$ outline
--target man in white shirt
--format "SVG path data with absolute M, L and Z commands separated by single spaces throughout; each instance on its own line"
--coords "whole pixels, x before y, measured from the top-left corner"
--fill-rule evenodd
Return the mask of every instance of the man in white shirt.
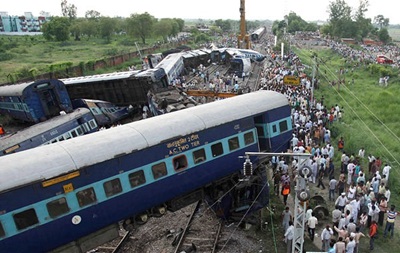
M 333 231 L 328 224 L 323 230 L 321 234 L 322 246 L 322 251 L 323 251 L 327 252 L 329 248 L 329 244 L 332 234 L 333 236 Z
M 284 237 L 286 238 L 284 239 L 287 244 L 287 253 L 291 253 L 292 251 L 292 247 L 294 235 L 294 229 L 293 222 L 291 221 L 289 221 L 289 226 L 286 231 Z
M 365 154 L 365 150 L 363 147 L 359 150 L 358 155 L 361 159 L 364 158 Z
M 314 214 L 313 212 L 310 218 L 309 218 L 307 222 L 308 228 L 309 236 L 312 242 L 314 240 L 315 230 L 317 223 L 318 225 L 318 220 L 314 215 Z
M 392 167 L 387 164 L 386 163 L 382 171 L 382 175 L 386 175 L 386 179 L 388 183 L 389 180 L 389 175 L 391 168 Z

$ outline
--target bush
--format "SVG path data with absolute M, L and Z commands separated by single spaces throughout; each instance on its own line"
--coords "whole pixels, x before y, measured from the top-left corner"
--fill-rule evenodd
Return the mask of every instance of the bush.
M 0 61 L 5 61 L 10 60 L 14 58 L 14 55 L 12 53 L 2 52 L 4 53 L 0 53 Z

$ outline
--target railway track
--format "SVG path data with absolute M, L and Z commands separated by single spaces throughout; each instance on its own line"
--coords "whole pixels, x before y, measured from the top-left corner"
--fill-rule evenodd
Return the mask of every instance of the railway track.
M 199 201 L 194 207 L 192 213 L 188 219 L 186 226 L 176 237 L 172 245 L 176 244 L 176 247 L 174 253 L 184 252 L 188 253 L 191 252 L 195 252 L 199 253 L 203 252 L 212 253 L 218 252 L 221 233 L 223 226 L 223 222 L 217 218 L 214 214 L 206 213 L 211 211 L 211 209 L 207 209 L 206 204 Z M 204 237 L 204 233 L 200 233 L 205 227 L 213 229 L 215 230 L 209 231 Z
M 98 247 L 94 250 L 87 252 L 89 253 L 93 252 L 100 253 L 119 253 L 123 252 L 122 249 L 123 245 L 128 241 L 130 235 L 130 231 L 125 231 L 120 237 L 120 241 L 114 240 L 114 242 L 118 242 L 115 245 L 101 246 Z

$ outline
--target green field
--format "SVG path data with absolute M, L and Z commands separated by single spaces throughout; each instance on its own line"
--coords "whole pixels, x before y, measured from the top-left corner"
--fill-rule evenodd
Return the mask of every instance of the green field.
M 109 43 L 105 43 L 104 40 L 92 38 L 88 40 L 60 42 L 48 42 L 41 36 L 0 36 L 0 46 L 7 47 L 7 53 L 0 53 L 0 85 L 9 81 L 8 75 L 17 75 L 16 80 L 32 76 L 32 74 L 46 73 L 50 72 L 52 65 L 63 64 L 71 66 L 77 66 L 80 64 L 103 59 L 136 51 L 138 47 L 141 51 L 142 50 L 153 45 L 155 41 L 151 39 L 148 40 L 146 45 L 142 45 L 138 42 L 122 35 L 117 37 Z M 136 65 L 141 68 L 141 61 L 139 57 L 114 68 L 102 70 L 108 72 L 119 70 L 125 70 L 131 65 Z M 168 49 L 174 45 L 164 44 L 160 50 Z M 10 59 L 4 60 L 5 56 Z

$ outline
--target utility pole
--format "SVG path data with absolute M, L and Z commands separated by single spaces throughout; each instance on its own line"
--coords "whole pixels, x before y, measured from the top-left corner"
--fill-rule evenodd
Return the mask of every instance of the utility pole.
M 317 57 L 316 53 L 313 52 L 312 55 L 312 74 L 311 91 L 311 104 L 314 105 L 314 91 L 315 79 L 316 67 Z

